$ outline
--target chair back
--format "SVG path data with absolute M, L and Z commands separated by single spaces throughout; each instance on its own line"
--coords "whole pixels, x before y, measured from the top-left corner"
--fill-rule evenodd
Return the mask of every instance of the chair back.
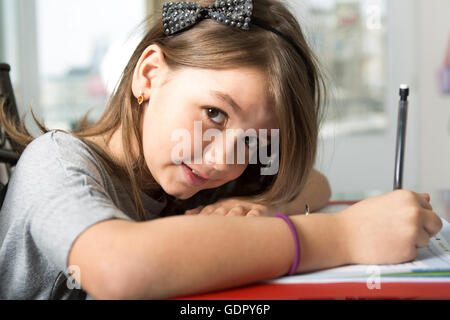
M 7 189 L 8 181 L 12 168 L 17 162 L 19 158 L 19 154 L 16 152 L 17 146 L 11 140 L 0 125 L 0 164 L 2 170 L 0 172 L 2 175 L 6 175 L 6 177 L 2 177 L 2 182 L 0 182 L 0 208 L 3 202 Z M 9 74 L 10 66 L 5 63 L 0 63 L 0 103 L 3 103 L 3 107 L 5 112 L 12 120 L 18 124 L 20 120 L 18 112 L 15 98 Z

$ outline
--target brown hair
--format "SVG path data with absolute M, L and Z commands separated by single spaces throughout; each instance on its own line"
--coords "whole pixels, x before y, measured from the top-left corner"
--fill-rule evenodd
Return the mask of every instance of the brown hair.
M 289 42 L 274 33 L 253 25 L 250 31 L 243 31 L 224 26 L 210 19 L 204 19 L 189 29 L 170 36 L 165 36 L 160 13 L 154 24 L 136 48 L 122 74 L 121 80 L 111 97 L 107 107 L 100 119 L 94 124 L 82 127 L 70 133 L 86 142 L 86 137 L 107 134 L 109 140 L 117 128 L 122 127 L 122 143 L 124 147 L 125 167 L 118 166 L 104 153 L 102 158 L 114 173 L 126 177 L 131 185 L 135 205 L 140 219 L 144 221 L 146 216 L 139 193 L 140 189 L 148 193 L 158 187 L 146 165 L 143 155 L 140 122 L 140 108 L 131 90 L 132 78 L 135 67 L 143 51 L 151 44 L 157 44 L 164 53 L 167 65 L 173 70 L 184 67 L 206 68 L 210 69 L 244 67 L 255 67 L 266 72 L 269 83 L 269 95 L 273 103 L 273 110 L 280 126 L 279 172 L 272 176 L 261 176 L 259 172 L 260 165 L 249 165 L 240 177 L 216 189 L 202 190 L 190 199 L 183 201 L 174 199 L 163 215 L 183 213 L 172 211 L 208 204 L 226 196 L 252 195 L 255 202 L 267 205 L 277 205 L 291 201 L 302 191 L 309 173 L 315 163 L 319 126 L 323 118 L 324 82 L 320 74 L 317 61 L 307 43 L 298 22 L 281 1 L 273 0 L 255 0 L 253 13 L 254 17 L 289 37 L 302 51 L 302 57 Z M 17 127 L 9 122 L 2 106 L 0 114 L 0 119 L 6 132 L 15 142 L 24 147 L 34 139 L 26 130 L 22 120 L 22 125 Z M 133 140 L 139 147 L 139 154 L 134 156 L 131 149 Z M 203 6 L 209 6 L 213 1 L 194 1 Z M 42 133 L 48 131 L 44 126 L 39 124 Z

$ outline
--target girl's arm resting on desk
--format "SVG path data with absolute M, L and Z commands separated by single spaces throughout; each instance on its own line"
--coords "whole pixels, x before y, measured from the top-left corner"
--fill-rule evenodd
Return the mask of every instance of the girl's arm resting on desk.
M 268 217 L 181 215 L 137 223 L 120 220 L 107 220 L 90 227 L 77 238 L 69 255 L 69 265 L 79 265 L 81 276 L 81 285 L 93 298 L 166 298 L 196 294 L 239 286 L 285 275 L 293 264 L 295 252 L 293 238 L 288 225 L 280 218 Z M 301 249 L 301 259 L 297 272 L 304 272 L 353 263 L 366 264 L 384 264 L 406 262 L 416 257 L 418 247 L 427 246 L 430 237 L 436 234 L 442 227 L 441 219 L 432 211 L 428 197 L 405 190 L 398 190 L 393 192 L 364 200 L 336 214 L 326 214 L 294 215 L 290 217 L 296 227 Z
M 117 219 L 104 221 L 91 226 L 76 239 L 69 256 L 69 265 L 76 265 L 80 267 L 81 285 L 95 299 L 137 299 L 144 298 L 157 299 L 189 295 L 234 287 L 285 275 L 290 268 L 294 260 L 295 249 L 292 235 L 286 223 L 281 218 L 267 217 L 232 217 L 195 215 L 191 216 L 181 215 L 137 223 Z M 300 225 L 303 236 L 301 265 L 309 269 L 332 267 L 346 263 L 344 248 L 339 243 L 338 228 L 333 215 L 317 215 L 311 216 L 293 216 L 296 225 Z M 326 227 L 331 230 L 325 233 L 320 230 Z

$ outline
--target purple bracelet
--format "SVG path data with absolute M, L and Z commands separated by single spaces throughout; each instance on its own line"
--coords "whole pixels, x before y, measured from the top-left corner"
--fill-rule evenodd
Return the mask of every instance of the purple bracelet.
M 295 241 L 295 247 L 296 253 L 295 257 L 294 262 L 288 274 L 290 276 L 295 274 L 299 264 L 300 260 L 300 247 L 296 229 L 291 220 L 285 215 L 281 213 L 276 213 L 272 216 L 274 217 L 278 217 L 283 219 L 288 225 L 291 231 Z

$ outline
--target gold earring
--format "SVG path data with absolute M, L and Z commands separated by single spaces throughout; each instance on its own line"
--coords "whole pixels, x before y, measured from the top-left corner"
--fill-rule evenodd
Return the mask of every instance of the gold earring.
M 144 100 L 143 94 L 141 91 L 141 93 L 137 99 L 138 100 L 138 104 L 141 105 L 142 104 Z

